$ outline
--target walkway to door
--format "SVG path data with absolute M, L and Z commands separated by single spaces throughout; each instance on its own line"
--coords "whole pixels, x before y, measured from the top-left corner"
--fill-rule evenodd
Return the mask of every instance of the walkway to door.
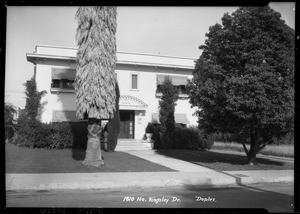
M 127 139 L 118 139 L 117 145 L 115 151 L 120 151 L 143 150 L 151 150 L 151 144 L 141 140 Z

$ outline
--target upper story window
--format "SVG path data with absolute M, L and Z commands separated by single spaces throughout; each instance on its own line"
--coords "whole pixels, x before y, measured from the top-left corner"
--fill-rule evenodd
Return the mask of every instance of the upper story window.
M 166 76 L 169 76 L 171 78 L 172 82 L 173 85 L 176 86 L 179 92 L 179 98 L 187 98 L 188 96 L 188 94 L 186 86 L 188 82 L 188 77 L 184 76 L 179 76 L 161 75 L 157 75 L 157 83 L 156 96 L 158 96 L 158 97 L 162 95 L 161 87 L 164 80 Z
M 138 88 L 138 79 L 139 75 L 137 74 L 131 74 L 131 89 L 137 90 Z
M 74 83 L 76 70 L 75 69 L 57 68 L 52 68 L 52 74 L 51 91 L 58 91 L 64 92 L 62 91 L 69 92 L 67 91 L 73 92 L 74 90 Z

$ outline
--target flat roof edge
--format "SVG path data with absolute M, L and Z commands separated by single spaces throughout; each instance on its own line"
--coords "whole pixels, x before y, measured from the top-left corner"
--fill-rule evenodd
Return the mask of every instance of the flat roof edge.
M 117 64 L 136 65 L 146 66 L 159 67 L 170 67 L 175 68 L 190 69 L 194 69 L 194 66 L 185 65 L 173 64 L 165 64 L 157 63 L 141 62 L 131 61 L 119 60 L 118 59 Z M 53 59 L 64 60 L 69 60 L 76 61 L 76 57 L 65 56 L 51 55 L 42 54 L 32 53 L 26 53 L 27 62 L 28 61 L 30 61 L 31 62 L 38 58 L 40 59 L 43 58 Z
M 187 57 L 177 56 L 164 55 L 152 54 L 142 53 L 126 51 L 117 51 L 117 55 L 118 53 L 121 54 L 135 55 L 150 56 L 157 57 L 168 58 L 183 59 L 190 60 L 195 60 L 197 59 Z M 79 48 L 74 47 L 70 47 L 58 46 L 46 45 L 38 44 L 34 46 L 37 47 L 43 47 L 57 49 L 70 49 L 75 51 Z

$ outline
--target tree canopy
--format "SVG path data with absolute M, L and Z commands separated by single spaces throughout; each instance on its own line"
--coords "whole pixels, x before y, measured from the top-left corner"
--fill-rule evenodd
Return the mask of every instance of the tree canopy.
M 275 137 L 281 137 L 293 129 L 294 105 L 294 30 L 285 24 L 280 14 L 269 7 L 241 7 L 230 16 L 227 12 L 222 18 L 222 24 L 216 24 L 210 27 L 205 43 L 199 47 L 203 51 L 195 66 L 192 80 L 189 85 L 190 93 L 190 101 L 192 105 L 198 107 L 199 126 L 203 128 L 207 133 L 224 132 L 239 134 L 242 143 L 248 140 L 251 144 L 250 152 L 244 147 L 250 162 L 254 161 L 256 153 Z

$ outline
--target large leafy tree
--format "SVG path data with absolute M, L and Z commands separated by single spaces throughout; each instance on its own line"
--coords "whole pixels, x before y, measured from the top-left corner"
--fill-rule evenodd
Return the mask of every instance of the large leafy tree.
M 102 166 L 104 163 L 101 153 L 100 141 L 101 125 L 101 119 L 110 119 L 114 117 L 116 97 L 116 92 L 115 88 L 116 84 L 115 74 L 116 62 L 116 40 L 115 36 L 117 25 L 116 19 L 117 13 L 116 7 L 110 7 L 99 6 L 95 7 L 81 7 L 77 10 L 76 17 L 78 21 L 78 26 L 76 36 L 76 40 L 78 45 L 77 60 L 77 69 L 75 81 L 75 90 L 77 102 L 77 117 L 81 119 L 88 118 L 88 138 L 86 154 L 83 164 L 89 166 Z
M 161 146 L 166 149 L 171 148 L 174 142 L 175 128 L 175 120 L 174 115 L 176 103 L 177 102 L 179 93 L 177 88 L 172 83 L 172 79 L 168 76 L 167 75 L 161 86 L 161 90 L 162 94 L 161 100 L 159 100 L 159 118 L 161 125 L 162 136 L 161 137 Z
M 190 101 L 192 105 L 198 107 L 199 125 L 208 133 L 216 132 L 233 133 L 239 136 L 239 142 L 243 144 L 249 163 L 254 165 L 256 155 L 260 150 L 273 141 L 274 137 L 280 138 L 293 129 L 294 105 L 294 30 L 285 24 L 280 14 L 269 7 L 241 7 L 230 16 L 227 12 L 222 19 L 222 24 L 216 24 L 210 27 L 206 37 L 205 45 L 198 47 L 203 51 L 195 66 L 193 78 L 189 85 L 190 91 Z M 250 145 L 249 151 L 245 144 L 248 141 Z

